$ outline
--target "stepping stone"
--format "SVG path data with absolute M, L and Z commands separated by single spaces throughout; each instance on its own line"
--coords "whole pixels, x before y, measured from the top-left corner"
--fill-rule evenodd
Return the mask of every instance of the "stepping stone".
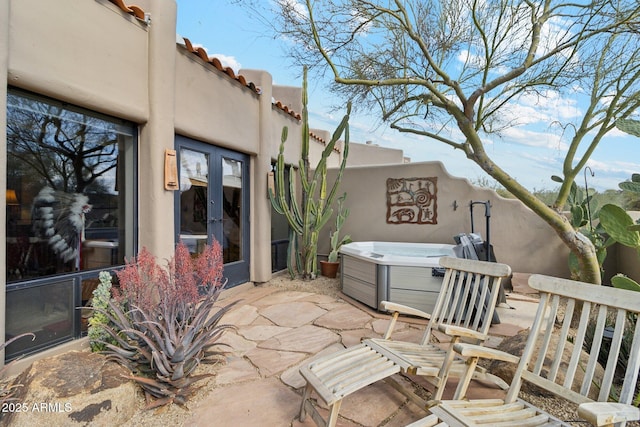
M 229 357 L 227 363 L 223 365 L 216 371 L 215 380 L 215 384 L 219 386 L 242 382 L 250 380 L 256 380 L 260 379 L 259 373 L 255 366 L 254 366 L 246 360 L 240 357 Z
M 338 308 L 332 310 L 321 316 L 314 321 L 315 325 L 335 330 L 354 329 L 359 329 L 363 328 L 369 324 L 373 318 L 372 316 L 348 304 L 345 304 Z
M 339 332 L 342 339 L 342 343 L 345 347 L 349 347 L 358 344 L 365 338 L 379 338 L 382 336 L 370 329 L 364 328 L 362 329 L 352 330 L 348 330 Z
M 253 381 L 214 389 L 199 405 L 192 409 L 192 415 L 182 424 L 188 426 L 234 426 L 253 427 L 276 426 L 289 426 L 298 414 L 301 397 L 288 387 L 283 384 L 276 378 L 270 378 L 265 380 Z
M 239 328 L 237 332 L 245 338 L 249 340 L 256 341 L 263 341 L 281 333 L 285 332 L 291 329 L 291 328 L 272 325 L 256 325 L 254 326 L 248 326 Z
M 299 300 L 315 295 L 315 294 L 310 292 L 288 291 L 279 291 L 271 294 L 259 300 L 254 302 L 254 305 L 259 306 L 269 306 Z
M 279 326 L 292 327 L 298 327 L 309 323 L 313 321 L 317 318 L 326 313 L 326 311 L 309 302 L 287 302 L 273 305 L 260 310 L 260 314 L 270 320 L 275 324 Z
M 257 344 L 253 341 L 248 340 L 234 332 L 226 331 L 216 343 L 227 344 L 224 346 L 219 346 L 216 350 L 237 356 L 241 356 L 248 351 L 256 347 Z
M 262 377 L 271 377 L 294 365 L 298 365 L 296 364 L 308 356 L 304 353 L 281 351 L 265 349 L 255 349 L 244 354 L 259 370 Z
M 288 351 L 301 352 L 313 354 L 327 347 L 332 344 L 340 341 L 339 335 L 324 328 L 311 325 L 306 325 L 299 328 L 293 329 L 275 336 L 259 344 L 258 348 Z
M 259 315 L 258 310 L 255 306 L 250 305 L 246 305 L 234 307 L 231 311 L 225 314 L 220 320 L 220 324 L 228 324 L 238 326 L 251 324 Z
M 340 416 L 352 421 L 358 425 L 369 426 L 378 426 L 393 414 L 394 414 L 407 398 L 384 381 L 378 381 L 344 398 L 340 411 Z
M 335 298 L 328 295 L 318 294 L 313 294 L 309 296 L 302 298 L 301 301 L 314 302 L 312 303 L 321 304 L 331 304 L 333 303 L 342 304 L 344 303 L 337 302 Z
M 390 323 L 390 319 L 375 319 L 372 323 L 373 330 L 381 335 L 384 335 Z M 394 327 L 394 331 L 401 331 L 407 328 L 409 326 L 405 322 L 397 321 Z

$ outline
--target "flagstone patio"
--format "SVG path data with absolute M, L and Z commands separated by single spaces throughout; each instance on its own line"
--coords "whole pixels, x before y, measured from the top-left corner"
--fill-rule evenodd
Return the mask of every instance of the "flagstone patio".
M 247 284 L 225 291 L 221 299 L 224 304 L 237 299 L 243 300 L 223 318 L 222 323 L 234 324 L 238 329 L 227 331 L 220 341 L 229 345 L 226 364 L 220 367 L 214 380 L 216 386 L 193 408 L 185 425 L 196 426 L 224 425 L 245 426 L 315 426 L 309 416 L 303 424 L 297 419 L 304 380 L 298 372 L 299 367 L 313 359 L 357 343 L 364 337 L 382 336 L 388 323 L 388 317 L 340 294 L 330 295 L 302 290 L 289 290 L 276 286 Z M 378 382 L 351 395 L 342 404 L 338 426 L 403 426 L 425 415 L 425 411 L 411 402 L 384 382 Z M 512 335 L 531 324 L 537 305 L 535 296 L 527 295 L 526 277 L 515 275 L 514 284 L 517 293 L 508 293 L 506 307 L 498 307 L 501 323 L 492 327 L 490 345 L 498 345 L 503 337 Z M 419 340 L 425 322 L 417 319 L 403 319 L 397 326 L 394 338 L 406 340 Z M 468 397 L 502 395 L 502 391 L 493 385 L 474 382 Z M 402 377 L 398 377 L 408 387 L 431 389 L 421 378 L 414 378 L 415 384 Z M 456 387 L 452 379 L 444 396 L 452 394 Z M 313 281 L 308 286 L 313 289 Z

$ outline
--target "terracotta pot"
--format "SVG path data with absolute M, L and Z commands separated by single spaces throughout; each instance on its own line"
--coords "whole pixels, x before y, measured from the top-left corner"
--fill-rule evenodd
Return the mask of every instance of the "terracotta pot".
M 338 269 L 339 269 L 339 262 L 320 261 L 320 266 L 321 274 L 326 277 L 332 278 L 336 278 Z

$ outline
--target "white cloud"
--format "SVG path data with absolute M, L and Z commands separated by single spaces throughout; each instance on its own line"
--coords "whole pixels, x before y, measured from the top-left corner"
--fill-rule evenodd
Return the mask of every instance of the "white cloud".
M 290 10 L 296 12 L 294 13 L 302 17 L 308 17 L 308 12 L 306 6 L 300 2 L 296 0 L 275 0 L 274 2 L 278 8 L 286 8 L 286 10 Z
M 236 75 L 242 67 L 240 63 L 234 56 L 230 56 L 223 54 L 217 53 L 209 54 L 207 48 L 199 44 L 193 44 L 194 49 L 202 48 L 206 51 L 209 58 L 217 58 L 221 63 L 223 67 L 229 67 L 233 70 Z
M 523 127 L 510 127 L 501 132 L 501 139 L 507 142 L 528 147 L 538 147 L 564 151 L 568 149 L 567 144 L 562 141 L 560 136 L 551 133 L 527 129 Z
M 220 61 L 224 68 L 225 67 L 230 67 L 237 75 L 242 67 L 240 63 L 234 56 L 230 56 L 216 53 L 210 56 L 217 58 Z

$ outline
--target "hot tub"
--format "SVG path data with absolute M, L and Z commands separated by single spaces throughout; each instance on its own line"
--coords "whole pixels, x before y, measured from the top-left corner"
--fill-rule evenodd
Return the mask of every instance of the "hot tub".
M 375 242 L 354 242 L 342 246 L 340 252 L 342 257 L 341 268 L 341 285 L 344 294 L 377 310 L 382 310 L 381 301 L 389 301 L 406 305 L 429 313 L 433 310 L 442 282 L 442 276 L 432 269 L 438 267 L 439 258 L 443 256 L 455 256 L 454 245 L 421 243 Z

